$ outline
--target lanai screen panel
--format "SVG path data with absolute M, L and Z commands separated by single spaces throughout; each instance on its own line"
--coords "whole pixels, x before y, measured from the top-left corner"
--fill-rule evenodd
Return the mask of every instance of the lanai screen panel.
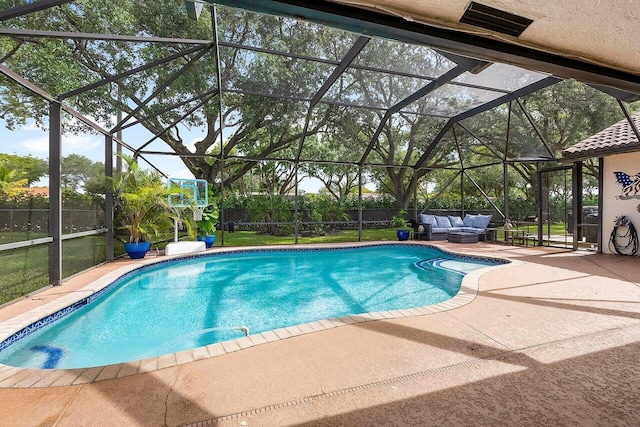
M 430 146 L 432 142 L 446 122 L 446 119 L 430 116 L 418 114 L 400 113 L 395 113 L 388 121 L 374 149 L 382 158 L 388 161 L 392 160 L 391 164 L 400 165 L 414 165 Z
M 222 65 L 223 73 L 223 91 L 260 95 L 267 97 L 280 97 L 295 100 L 310 100 L 333 70 L 333 66 L 329 64 L 252 51 L 244 49 L 226 48 L 221 46 L 221 57 L 225 59 Z
M 219 40 L 221 45 L 235 44 L 258 49 L 266 49 L 284 54 L 301 55 L 315 58 L 321 61 L 338 62 L 347 52 L 359 36 L 355 34 L 312 23 L 289 18 L 260 14 L 242 10 L 218 6 L 219 26 Z
M 385 110 L 402 100 L 430 82 L 430 79 L 409 77 L 381 72 L 349 67 L 341 77 L 331 88 L 324 97 L 323 100 L 356 106 Z
M 508 103 L 502 105 L 467 119 L 461 121 L 460 125 L 466 132 L 470 132 L 473 136 L 491 148 L 495 152 L 500 154 L 502 160 L 505 158 L 505 154 L 507 135 L 507 129 L 509 112 Z
M 452 80 L 454 82 L 468 85 L 481 86 L 487 88 L 494 89 L 506 92 L 512 92 L 534 83 L 548 77 L 548 74 L 541 73 L 527 70 L 506 64 L 495 63 L 490 65 L 479 73 L 475 73 L 467 72 Z
M 263 96 L 246 95 L 232 95 L 238 98 L 233 106 L 228 105 L 224 108 L 234 108 L 233 115 L 243 118 L 238 122 L 238 127 L 229 130 L 229 136 L 224 145 L 229 152 L 228 157 L 239 156 L 254 160 L 265 159 L 295 159 L 304 124 L 304 119 L 308 106 L 307 102 L 295 102 L 289 99 L 274 98 L 265 103 Z M 254 119 L 264 121 L 264 125 L 257 129 L 250 122 Z M 247 133 L 246 137 L 237 137 L 238 132 Z M 228 104 L 233 100 L 227 99 Z
M 519 160 L 524 161 L 546 159 L 552 159 L 555 154 L 549 152 L 542 139 L 535 131 L 532 124 L 525 113 L 518 104 L 512 104 L 509 133 L 509 139 L 507 144 L 508 158 L 512 160 Z
M 502 96 L 504 93 L 483 89 L 450 84 L 445 84 L 411 106 L 412 109 L 420 109 L 420 103 L 426 103 L 430 106 L 429 110 L 431 114 L 443 117 L 453 117 L 475 107 L 477 107 Z
M 428 169 L 460 169 L 460 158 L 457 145 L 452 132 L 448 131 L 434 148 L 430 151 L 425 163 L 421 167 Z
M 476 168 L 480 166 L 493 165 L 497 163 L 501 163 L 503 155 L 502 151 L 498 150 L 490 144 L 476 137 L 461 126 L 454 126 L 450 132 L 454 137 L 456 148 L 459 153 L 462 167 L 466 168 Z
M 264 15 L 227 8 L 220 8 L 220 35 L 223 87 L 228 91 L 246 93 L 271 97 L 279 97 L 310 101 L 358 37 L 357 35 L 294 19 Z
M 396 74 L 402 74 L 414 77 L 418 76 L 433 79 L 454 68 L 456 64 L 429 47 L 402 43 L 391 40 L 376 38 L 372 38 L 353 62 L 354 67 L 377 69 L 384 69 Z
M 315 120 L 310 122 L 310 127 L 318 123 L 318 120 L 326 114 L 331 118 L 323 127 L 323 131 L 317 134 L 308 136 L 305 141 L 301 155 L 301 159 L 308 161 L 318 160 L 322 162 L 351 163 L 357 163 L 361 158 L 364 151 L 369 143 L 384 112 L 363 108 L 339 106 L 321 103 L 313 109 Z
M 162 111 L 158 118 L 165 126 L 181 120 L 183 125 L 191 125 L 202 124 L 203 117 L 200 110 L 192 111 L 203 98 L 199 95 L 206 94 L 214 94 L 217 89 L 217 83 L 215 77 L 216 70 L 212 53 L 204 53 L 202 57 L 198 58 L 198 52 L 181 59 L 159 67 L 155 67 L 147 72 L 138 74 L 122 79 L 123 85 L 122 93 L 126 96 L 131 97 L 131 91 L 136 91 L 136 96 L 143 100 L 150 99 L 144 109 L 145 113 L 137 115 L 145 117 Z M 177 73 L 181 74 L 166 88 L 161 90 L 162 85 L 168 82 Z M 138 106 L 135 102 L 129 102 L 131 110 Z M 185 61 L 193 61 L 190 65 L 185 67 Z M 113 98 L 117 100 L 117 93 L 113 93 Z M 151 96 L 154 92 L 158 92 L 155 96 Z M 192 82 L 198 82 L 194 86 Z

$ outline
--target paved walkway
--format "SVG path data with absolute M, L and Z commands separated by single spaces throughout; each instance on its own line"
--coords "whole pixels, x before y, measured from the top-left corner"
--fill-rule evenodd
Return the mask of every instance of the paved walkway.
M 35 388 L 0 388 L 0 424 L 10 426 L 141 425 L 308 426 L 411 426 L 484 425 L 640 426 L 640 259 L 486 244 L 458 245 L 444 242 L 437 244 L 459 252 L 506 257 L 522 262 L 486 273 L 480 277 L 478 296 L 467 305 L 440 313 L 358 323 L 268 343 L 242 350 L 150 372 L 74 386 Z M 53 297 L 43 292 L 38 300 L 29 299 L 0 310 L 0 321 Z M 61 293 L 115 267 L 111 264 L 49 292 Z

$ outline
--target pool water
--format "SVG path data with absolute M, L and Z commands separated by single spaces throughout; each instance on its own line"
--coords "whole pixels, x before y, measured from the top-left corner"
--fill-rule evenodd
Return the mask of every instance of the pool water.
M 38 368 L 75 368 L 97 366 L 148 358 L 245 336 L 242 327 L 253 334 L 314 321 L 356 314 L 426 306 L 450 299 L 458 293 L 464 273 L 496 263 L 452 256 L 435 248 L 410 245 L 381 245 L 369 247 L 313 250 L 279 250 L 241 251 L 188 258 L 145 267 L 116 284 L 111 290 L 97 300 L 19 340 L 0 351 L 0 363 L 15 366 Z

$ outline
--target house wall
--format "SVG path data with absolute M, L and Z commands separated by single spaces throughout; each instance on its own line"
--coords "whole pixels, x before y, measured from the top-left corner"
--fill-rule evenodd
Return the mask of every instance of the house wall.
M 602 198 L 603 204 L 602 249 L 604 253 L 613 253 L 609 248 L 610 237 L 614 227 L 614 221 L 617 216 L 624 215 L 630 219 L 639 235 L 640 233 L 640 195 L 640 191 L 637 192 L 631 191 L 628 199 L 622 199 L 622 185 L 616 181 L 615 172 L 624 172 L 633 179 L 635 174 L 640 174 L 640 152 L 622 154 L 609 156 L 604 158 L 603 179 L 603 193 Z

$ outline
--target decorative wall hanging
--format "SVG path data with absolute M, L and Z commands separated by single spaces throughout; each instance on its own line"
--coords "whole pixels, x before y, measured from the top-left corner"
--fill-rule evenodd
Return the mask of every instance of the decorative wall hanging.
M 616 177 L 617 182 L 622 186 L 622 191 L 621 195 L 617 196 L 616 195 L 616 199 L 623 200 L 636 199 L 640 199 L 640 172 L 636 173 L 635 175 L 631 176 L 623 172 L 617 171 L 614 173 Z

